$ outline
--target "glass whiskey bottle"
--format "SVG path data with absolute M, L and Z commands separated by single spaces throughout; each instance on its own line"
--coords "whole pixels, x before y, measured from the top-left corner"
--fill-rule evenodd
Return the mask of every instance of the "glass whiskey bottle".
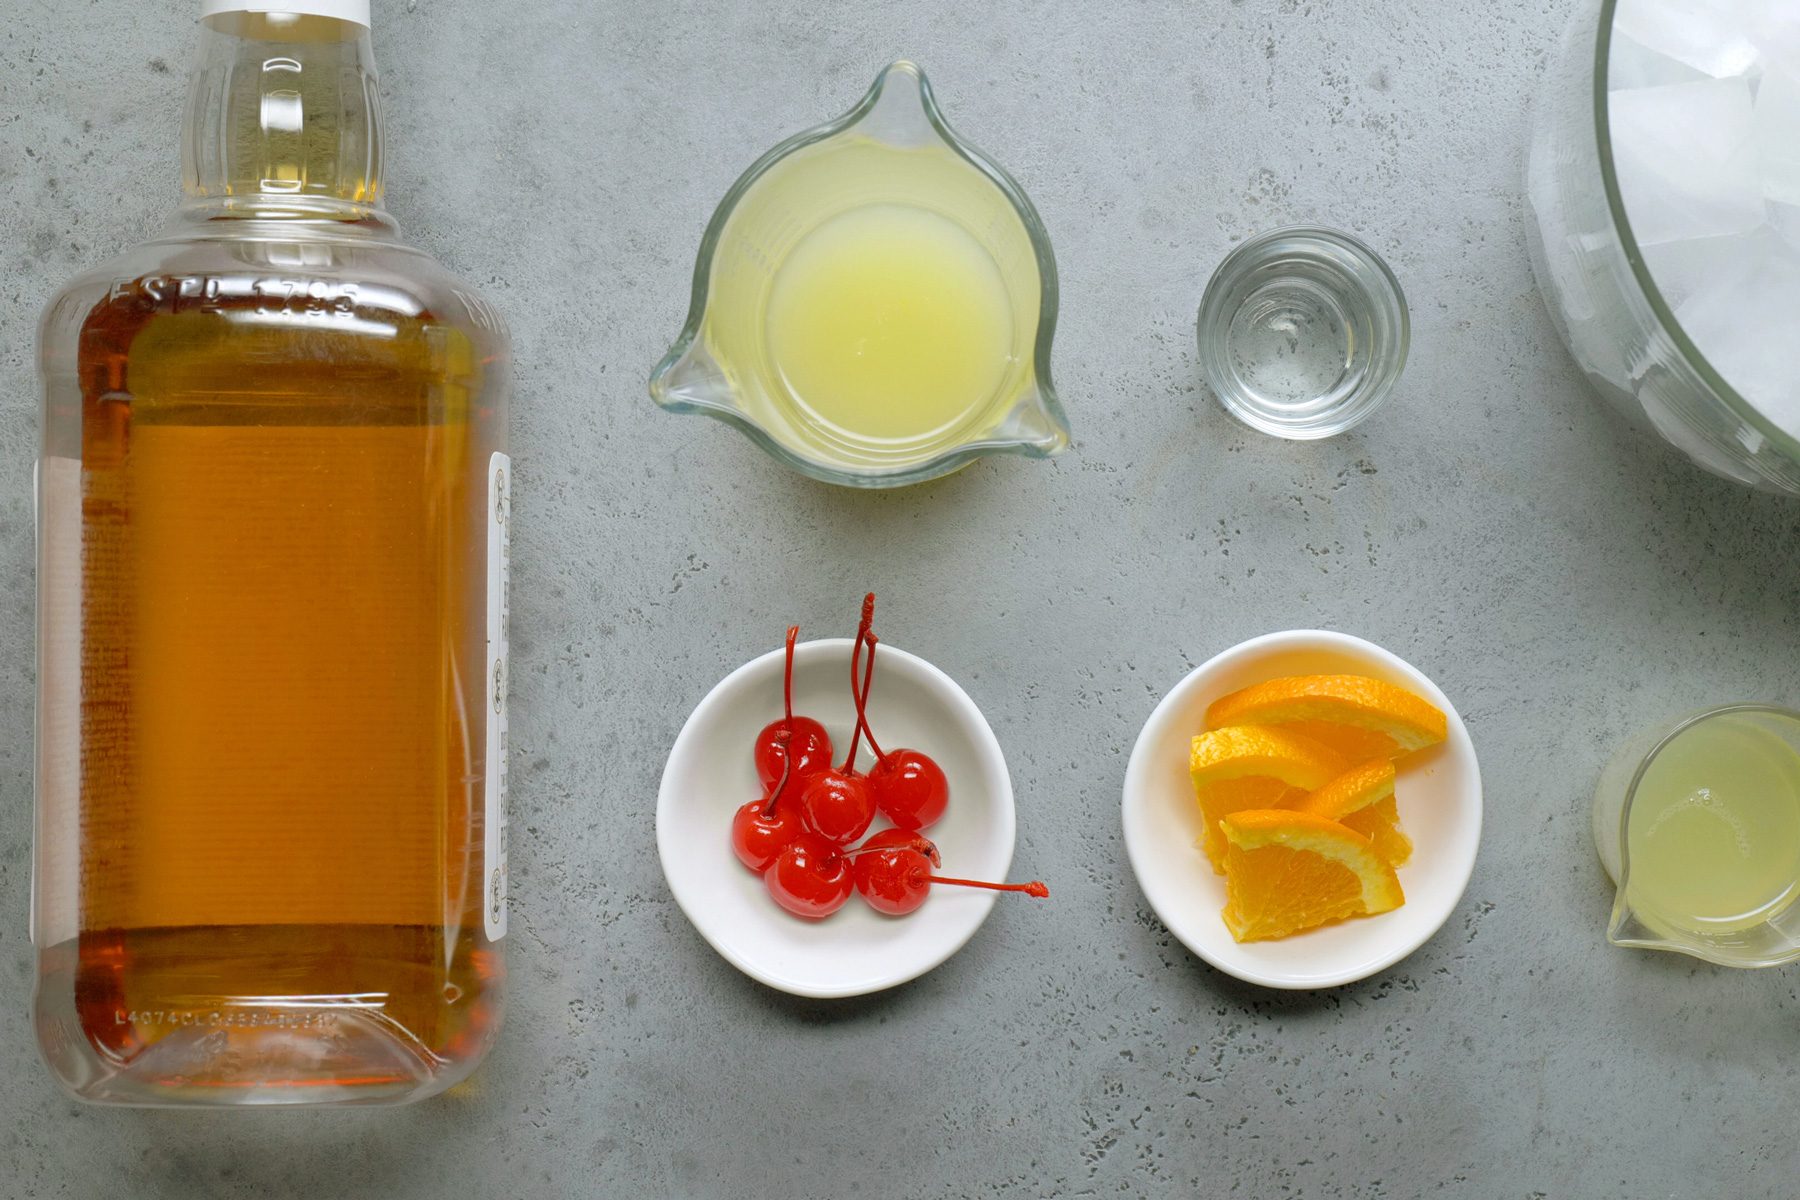
M 51 300 L 41 319 L 42 439 L 38 470 L 38 725 L 32 933 L 37 955 L 36 1028 L 48 1067 L 76 1097 L 99 1102 L 188 1105 L 402 1102 L 439 1092 L 469 1074 L 494 1040 L 500 1020 L 505 922 L 506 589 L 510 470 L 506 452 L 507 330 L 475 290 L 402 240 L 382 206 L 380 115 L 365 0 L 205 0 L 182 138 L 184 201 L 159 237 L 75 279 Z

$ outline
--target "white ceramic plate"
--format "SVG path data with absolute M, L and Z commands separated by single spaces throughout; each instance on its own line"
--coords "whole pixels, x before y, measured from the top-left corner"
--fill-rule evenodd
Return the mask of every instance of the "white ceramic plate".
M 659 792 L 656 823 L 660 860 L 674 898 L 702 936 L 731 964 L 770 987 L 808 997 L 844 997 L 874 992 L 913 979 L 945 961 L 968 941 L 994 906 L 995 893 L 955 887 L 936 887 L 920 910 L 898 919 L 877 914 L 854 895 L 839 912 L 819 923 L 801 920 L 776 907 L 759 877 L 742 867 L 731 851 L 728 832 L 735 809 L 762 794 L 752 761 L 753 738 L 781 713 L 784 652 L 777 649 L 738 668 L 715 687 L 691 714 L 671 750 Z M 886 749 L 911 746 L 935 757 L 951 786 L 948 811 L 924 833 L 939 845 L 945 874 L 984 879 L 1004 879 L 1015 847 L 1015 811 L 1009 777 L 999 744 L 973 701 L 952 679 L 924 660 L 881 642 L 868 710 L 870 724 Z M 849 638 L 802 643 L 796 648 L 794 711 L 824 723 L 841 763 L 855 714 L 849 691 Z M 866 770 L 873 760 L 864 748 L 858 765 Z M 887 826 L 879 816 L 872 830 Z
M 1362 639 L 1332 631 L 1275 632 L 1234 646 L 1192 671 L 1157 706 L 1140 734 L 1128 765 L 1123 798 L 1123 826 L 1128 855 L 1144 894 L 1169 929 L 1196 954 L 1222 971 L 1257 985 L 1294 989 L 1332 987 L 1364 978 L 1397 963 L 1429 939 L 1452 914 L 1471 876 L 1481 832 L 1482 796 L 1478 765 L 1469 734 L 1448 698 L 1433 682 L 1399 657 Z M 1448 716 L 1447 742 L 1404 763 L 1397 778 L 1396 797 L 1402 827 L 1415 844 L 1413 857 L 1398 871 L 1407 902 L 1394 912 L 1342 922 L 1277 941 L 1236 943 L 1221 920 L 1226 887 L 1195 844 L 1202 827 L 1188 772 L 1190 740 L 1204 728 L 1204 711 L 1212 701 L 1251 684 L 1289 675 L 1361 673 L 1409 688 L 1438 705 Z

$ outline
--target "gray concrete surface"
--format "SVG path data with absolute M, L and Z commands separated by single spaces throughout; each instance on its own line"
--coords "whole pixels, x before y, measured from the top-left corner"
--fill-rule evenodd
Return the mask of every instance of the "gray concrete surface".
M 411 235 L 503 304 L 517 337 L 514 845 L 511 1014 L 500 1047 L 470 1087 L 407 1110 L 228 1115 L 86 1109 L 61 1097 L 38 1066 L 29 1026 L 32 338 L 37 308 L 60 280 L 152 230 L 174 201 L 178 116 L 195 0 L 9 0 L 0 30 L 0 1073 L 0 1194 L 9 1197 L 877 1196 L 1790 1197 L 1799 1190 L 1800 972 L 1733 972 L 1603 944 L 1608 891 L 1586 837 L 1585 797 L 1608 750 L 1636 727 L 1706 701 L 1795 702 L 1800 506 L 1713 481 L 1615 425 L 1590 398 L 1543 315 L 1525 259 L 1519 181 L 1529 102 L 1570 0 L 1260 0 L 1087 4 L 376 0 L 394 211 Z M 1065 291 L 1056 366 L 1079 446 L 1052 465 L 1000 460 L 901 494 L 851 495 L 786 475 L 732 431 L 653 410 L 643 380 L 681 321 L 695 243 L 717 197 L 776 138 L 846 108 L 887 59 L 923 61 L 956 123 L 1024 182 L 1055 238 Z M 922 981 L 844 1004 L 795 1001 L 740 977 L 693 933 L 661 882 L 651 812 L 664 752 L 691 706 L 724 671 L 771 645 L 784 623 L 841 624 L 865 587 L 882 593 L 886 632 L 957 674 L 992 719 L 1016 774 L 1020 873 L 1053 883 L 1050 905 L 1002 905 L 968 949 Z M 1469 718 L 1489 789 L 1483 853 L 1461 908 L 1431 944 L 1380 978 L 1325 994 L 1275 994 L 1222 978 L 1170 940 L 1132 882 L 1119 836 L 1118 791 L 1131 741 L 1158 696 L 1192 664 L 1247 635 L 1301 624 L 1344 628 L 1389 645 L 1433 674 Z M 1234 426 L 1197 382 L 1190 327 L 1205 275 L 1236 238 L 1299 218 L 1345 225 L 1385 252 L 1412 298 L 1412 361 L 1390 406 L 1355 433 L 1321 445 L 1285 445 Z

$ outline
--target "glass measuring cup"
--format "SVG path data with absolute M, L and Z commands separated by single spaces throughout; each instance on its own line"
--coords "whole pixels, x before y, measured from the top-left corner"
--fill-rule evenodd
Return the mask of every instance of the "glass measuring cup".
M 1049 240 L 1030 201 L 1000 165 L 956 136 L 937 107 L 929 83 L 917 65 L 899 60 L 883 70 L 862 100 L 844 116 L 783 141 L 755 162 L 724 196 L 701 241 L 687 322 L 649 380 L 651 396 L 665 410 L 710 416 L 737 427 L 776 459 L 815 479 L 855 487 L 897 487 L 947 474 L 983 455 L 1005 452 L 1043 458 L 1067 448 L 1070 434 L 1049 373 L 1058 278 Z M 801 327 L 789 295 L 797 273 L 838 267 L 860 248 L 855 238 L 914 239 L 964 273 L 956 286 L 904 296 L 866 292 L 870 276 L 844 271 L 897 325 L 925 331 L 918 353 L 890 344 L 888 360 L 860 359 L 854 339 L 881 332 Z M 863 385 L 885 364 L 898 376 L 950 383 L 893 394 L 894 404 L 852 407 L 827 372 L 850 373 Z M 899 248 L 885 265 L 906 286 L 915 286 L 919 257 Z M 985 341 L 945 348 L 973 324 L 992 334 Z M 939 308 L 968 314 L 947 327 Z M 824 369 L 799 360 L 808 351 L 825 358 Z M 934 377 L 932 362 L 948 363 Z
M 1619 946 L 1677 951 L 1725 966 L 1762 967 L 1800 960 L 1800 713 L 1764 705 L 1736 704 L 1698 711 L 1640 734 L 1621 749 L 1601 773 L 1592 808 L 1593 835 L 1602 864 L 1619 886 L 1606 935 Z

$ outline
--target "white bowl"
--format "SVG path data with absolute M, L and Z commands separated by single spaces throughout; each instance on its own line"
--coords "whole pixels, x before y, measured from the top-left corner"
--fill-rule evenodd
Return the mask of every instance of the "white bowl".
M 913 979 L 945 961 L 970 939 L 998 899 L 992 891 L 936 886 L 922 907 L 904 918 L 878 915 L 854 894 L 839 912 L 820 922 L 803 921 L 776 906 L 760 878 L 740 865 L 730 847 L 730 824 L 736 808 L 762 794 L 752 760 L 753 739 L 766 724 L 782 715 L 783 650 L 775 650 L 738 668 L 717 685 L 691 714 L 671 749 L 658 796 L 656 827 L 661 865 L 677 903 L 703 937 L 728 961 L 749 976 L 780 990 L 807 997 L 843 997 L 871 993 Z M 1002 880 L 1011 864 L 1015 837 L 1014 799 L 1000 746 L 975 704 L 952 679 L 924 660 L 881 642 L 867 715 L 885 750 L 906 746 L 929 753 L 944 770 L 951 789 L 947 814 L 924 832 L 940 848 L 945 875 Z M 849 638 L 805 642 L 796 647 L 794 713 L 819 719 L 830 733 L 839 762 L 846 751 L 855 711 L 849 694 Z M 858 762 L 863 770 L 873 762 L 865 743 Z M 872 831 L 888 824 L 878 817 Z
M 1397 963 L 1428 940 L 1452 914 L 1472 874 L 1480 836 L 1482 795 L 1478 764 L 1468 731 L 1450 701 L 1431 680 L 1399 657 L 1363 639 L 1330 631 L 1297 630 L 1263 635 L 1230 648 L 1189 673 L 1157 706 L 1139 736 L 1128 765 L 1123 794 L 1123 827 L 1128 855 L 1146 899 L 1175 936 L 1211 965 L 1247 982 L 1275 988 L 1300 989 L 1331 987 L 1362 979 Z M 1398 873 L 1407 902 L 1387 914 L 1349 920 L 1277 941 L 1237 944 L 1221 920 L 1226 885 L 1195 844 L 1203 828 L 1188 772 L 1190 738 L 1202 731 L 1208 704 L 1243 687 L 1275 678 L 1306 674 L 1363 674 L 1406 687 L 1435 703 L 1448 717 L 1447 741 L 1402 763 L 1395 789 L 1401 824 L 1416 849 Z

